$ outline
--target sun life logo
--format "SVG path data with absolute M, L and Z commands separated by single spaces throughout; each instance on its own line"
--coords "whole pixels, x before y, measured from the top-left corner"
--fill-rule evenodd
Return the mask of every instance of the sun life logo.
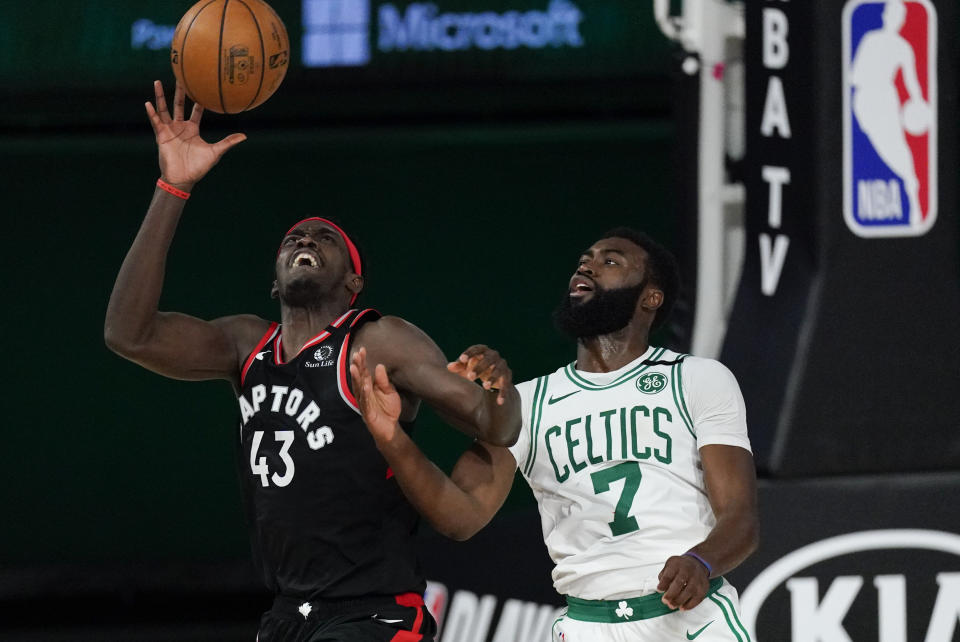
M 667 384 L 667 377 L 660 373 L 649 373 L 638 378 L 636 384 L 638 390 L 643 393 L 648 394 L 654 394 L 664 389 Z
M 333 365 L 334 361 L 331 357 L 333 353 L 333 348 L 327 344 L 318 348 L 313 354 L 315 362 L 307 361 L 304 362 L 304 366 L 310 368 L 328 367 Z
M 626 601 L 620 601 L 616 610 L 615 609 L 615 614 L 619 617 L 626 619 L 629 619 L 633 614 L 633 610 Z

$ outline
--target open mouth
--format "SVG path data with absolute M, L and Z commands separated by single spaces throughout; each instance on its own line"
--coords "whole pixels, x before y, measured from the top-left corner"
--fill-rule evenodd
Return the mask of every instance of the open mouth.
M 572 278 L 570 284 L 569 296 L 574 297 L 582 297 L 595 290 L 591 281 L 585 277 L 579 275 Z
M 317 257 L 312 252 L 304 251 L 300 251 L 295 254 L 292 259 L 291 264 L 292 267 L 308 267 L 317 268 L 321 265 Z

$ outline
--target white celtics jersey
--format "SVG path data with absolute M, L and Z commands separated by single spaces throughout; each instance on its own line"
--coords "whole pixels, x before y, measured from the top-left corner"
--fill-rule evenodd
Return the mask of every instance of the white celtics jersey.
M 539 504 L 544 540 L 555 565 L 553 580 L 558 593 L 585 599 L 617 599 L 651 592 L 667 558 L 682 553 L 704 540 L 716 522 L 705 491 L 699 448 L 711 443 L 749 448 L 743 399 L 733 374 L 719 362 L 652 347 L 644 355 L 614 372 L 592 373 L 576 370 L 573 363 L 545 376 L 518 385 L 522 400 L 523 426 L 517 443 L 511 449 Z

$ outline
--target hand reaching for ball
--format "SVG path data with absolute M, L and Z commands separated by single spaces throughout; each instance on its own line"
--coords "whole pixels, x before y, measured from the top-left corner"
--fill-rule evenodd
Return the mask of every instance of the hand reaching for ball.
M 184 120 L 185 95 L 182 86 L 178 83 L 175 91 L 172 117 L 169 110 L 161 81 L 154 81 L 156 106 L 146 101 L 145 106 L 158 146 L 161 177 L 167 183 L 187 192 L 211 169 L 228 150 L 246 139 L 244 134 L 234 133 L 215 143 L 208 143 L 200 137 L 199 126 L 204 107 L 194 103 L 190 119 Z

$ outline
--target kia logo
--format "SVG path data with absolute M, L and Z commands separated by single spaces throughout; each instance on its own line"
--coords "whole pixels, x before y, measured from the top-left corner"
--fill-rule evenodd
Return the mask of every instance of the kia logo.
M 822 540 L 793 551 L 770 565 L 755 578 L 744 591 L 741 600 L 743 621 L 754 640 L 758 613 L 771 593 L 784 583 L 790 591 L 793 607 L 804 604 L 804 611 L 817 617 L 794 618 L 794 638 L 825 640 L 850 640 L 842 626 L 842 620 L 863 584 L 863 578 L 858 576 L 836 577 L 820 603 L 815 579 L 794 577 L 798 572 L 820 562 L 845 555 L 869 551 L 897 549 L 920 549 L 960 555 L 960 535 L 941 531 L 914 529 L 892 529 L 855 532 Z M 960 573 L 937 573 L 939 589 L 926 637 L 927 642 L 951 639 L 960 613 Z M 881 603 L 888 605 L 897 600 L 904 603 L 901 609 L 906 610 L 903 576 L 876 577 L 874 583 L 880 594 Z M 880 617 L 881 640 L 901 639 L 899 620 Z

